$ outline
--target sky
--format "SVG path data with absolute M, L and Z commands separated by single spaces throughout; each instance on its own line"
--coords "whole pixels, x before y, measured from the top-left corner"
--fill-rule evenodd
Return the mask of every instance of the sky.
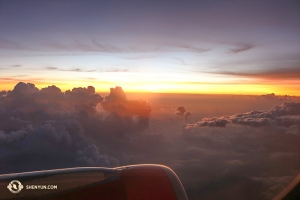
M 0 0 L 0 90 L 12 90 L 18 82 L 33 83 L 39 89 L 54 84 L 63 91 L 75 87 L 95 86 L 97 92 L 109 92 L 109 88 L 120 86 L 128 92 L 192 93 L 205 94 L 257 94 L 300 95 L 300 1 L 285 0 L 241 1 L 236 0 L 220 1 L 169 0 L 163 1 L 130 0 L 126 1 L 114 0 L 110 1 L 98 0 L 79 1 L 57 0 L 50 1 L 42 0 L 38 1 L 30 0 Z
M 271 200 L 300 173 L 300 44 L 300 1 L 284 0 L 128 0 L 0 0 L 0 174 L 40 170 L 87 166 L 110 167 L 138 164 L 163 164 L 173 169 L 181 180 L 190 200 L 205 199 L 244 199 Z

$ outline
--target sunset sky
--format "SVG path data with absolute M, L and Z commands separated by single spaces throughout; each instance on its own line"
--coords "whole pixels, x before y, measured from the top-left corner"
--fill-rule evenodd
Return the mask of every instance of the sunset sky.
M 271 200 L 289 184 L 300 172 L 300 0 L 294 0 L 50 0 L 0 0 L 0 174 L 78 167 L 112 167 L 139 164 L 163 164 L 174 170 L 180 179 L 190 200 L 243 199 Z
M 192 1 L 182 1 L 161 0 L 144 1 L 130 0 L 126 1 L 116 0 L 109 1 L 99 0 L 80 1 L 76 0 L 30 1 L 0 0 L 0 90 L 12 90 L 17 82 L 33 83 L 39 88 L 54 84 L 63 90 L 91 85 L 95 87 L 97 92 L 108 92 L 111 87 L 120 86 L 128 92 L 151 92 L 217 94 L 268 94 L 273 92 L 279 95 L 300 95 L 300 2 L 287 0 L 243 1 L 238 0 L 222 1 Z

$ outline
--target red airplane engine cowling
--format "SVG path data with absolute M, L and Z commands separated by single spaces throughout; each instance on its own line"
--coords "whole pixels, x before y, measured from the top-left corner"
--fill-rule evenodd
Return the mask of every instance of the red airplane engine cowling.
M 79 199 L 124 200 L 187 200 L 187 196 L 179 179 L 171 169 L 162 165 L 133 165 L 115 168 L 90 167 L 61 169 L 40 171 L 0 175 L 0 200 L 5 199 L 49 199 L 47 200 Z

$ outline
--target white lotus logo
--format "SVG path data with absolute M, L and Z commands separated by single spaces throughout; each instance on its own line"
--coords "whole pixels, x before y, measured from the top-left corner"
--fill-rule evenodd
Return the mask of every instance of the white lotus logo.
M 11 181 L 7 187 L 10 191 L 10 192 L 14 193 L 18 193 L 24 188 L 22 184 L 18 180 L 15 180 Z

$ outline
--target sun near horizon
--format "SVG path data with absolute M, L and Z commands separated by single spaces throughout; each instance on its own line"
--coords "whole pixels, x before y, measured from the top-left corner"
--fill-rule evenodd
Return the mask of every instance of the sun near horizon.
M 299 3 L 282 1 L 270 2 L 266 1 L 254 2 L 216 2 L 204 1 L 164 2 L 159 1 L 125 2 L 81 1 L 49 1 L 38 2 L 25 0 L 20 2 L 6 1 L 0 3 L 0 90 L 11 90 L 18 82 L 33 83 L 39 88 L 55 85 L 63 91 L 78 87 L 94 86 L 97 92 L 108 92 L 111 87 L 120 86 L 127 92 L 203 94 L 229 94 L 260 95 L 274 93 L 280 95 L 300 95 L 300 71 L 299 62 L 300 24 Z
M 221 84 L 199 83 L 160 83 L 162 84 L 156 83 L 152 84 L 146 83 L 142 83 L 134 85 L 132 84 L 110 83 L 100 83 L 96 82 L 82 83 L 83 82 L 59 83 L 36 82 L 32 81 L 19 81 L 26 83 L 32 83 L 39 89 L 54 85 L 59 88 L 60 88 L 63 93 L 67 90 L 71 90 L 79 87 L 86 88 L 89 86 L 94 86 L 96 93 L 109 93 L 110 89 L 117 86 L 122 87 L 125 92 L 130 93 L 151 93 L 180 94 L 204 94 L 211 95 L 209 94 L 242 95 L 262 95 L 274 93 L 274 94 L 282 96 L 284 95 L 293 96 L 300 96 L 300 91 L 296 88 L 288 86 L 290 85 L 279 86 L 259 84 L 242 84 L 244 83 L 236 84 Z M 15 86 L 18 82 L 7 82 L 0 85 L 0 91 L 4 90 L 8 91 L 13 90 Z

